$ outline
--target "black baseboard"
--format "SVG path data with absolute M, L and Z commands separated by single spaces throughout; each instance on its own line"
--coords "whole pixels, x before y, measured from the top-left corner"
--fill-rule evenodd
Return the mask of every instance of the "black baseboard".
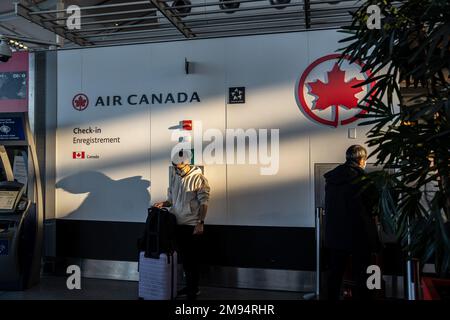
M 223 225 L 206 225 L 203 243 L 202 263 L 211 265 L 235 267 L 277 269 L 301 270 L 310 271 L 315 270 L 315 237 L 314 228 L 290 227 L 237 226 Z M 66 257 L 90 259 L 126 261 L 137 261 L 138 254 L 137 247 L 137 239 L 141 236 L 144 229 L 145 223 L 72 220 L 58 220 L 56 222 L 56 257 Z

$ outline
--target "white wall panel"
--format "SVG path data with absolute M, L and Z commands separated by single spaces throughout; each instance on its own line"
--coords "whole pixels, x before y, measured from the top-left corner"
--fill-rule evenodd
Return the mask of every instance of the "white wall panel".
M 227 173 L 228 202 L 230 219 L 229 224 L 247 225 L 298 226 L 307 223 L 307 215 L 311 206 L 309 194 L 309 133 L 312 128 L 309 122 L 305 119 L 297 107 L 294 95 L 295 84 L 300 72 L 306 67 L 307 56 L 306 33 L 278 35 L 269 41 L 263 37 L 228 39 L 227 44 L 228 51 L 226 56 L 227 86 L 246 86 L 247 95 L 245 104 L 227 104 L 227 128 L 235 128 L 278 129 L 280 134 L 279 169 L 277 175 L 260 175 L 260 165 L 229 165 Z
M 170 155 L 172 147 L 177 143 L 171 140 L 173 128 L 178 126 L 180 121 L 185 120 L 201 121 L 202 131 L 213 128 L 223 131 L 225 127 L 224 71 L 224 43 L 220 40 L 211 40 L 209 41 L 180 42 L 159 44 L 152 46 L 152 54 L 151 73 L 159 76 L 152 78 L 150 85 L 155 91 L 180 90 L 187 92 L 198 92 L 200 103 L 152 105 L 151 132 L 152 164 L 151 168 L 152 182 L 152 201 L 160 201 L 166 199 L 168 184 L 168 170 L 170 163 Z M 226 199 L 225 178 L 226 167 L 222 165 L 207 165 L 204 170 L 212 189 L 208 219 L 208 223 L 226 224 Z M 185 57 L 191 64 L 190 74 L 185 74 L 184 65 Z M 200 128 L 193 125 L 196 130 Z
M 150 163 L 150 108 L 145 106 L 137 107 L 122 106 L 108 107 L 95 106 L 96 96 L 123 95 L 134 93 L 145 93 L 149 89 L 146 84 L 149 74 L 150 51 L 147 47 L 117 47 L 112 50 L 105 48 L 60 52 L 58 58 L 58 118 L 57 151 L 57 217 L 62 218 L 90 220 L 143 221 L 146 216 L 145 210 L 149 203 Z M 120 144 L 107 144 L 75 145 L 71 141 L 75 137 L 120 137 Z M 89 99 L 89 106 L 83 111 L 77 111 L 72 106 L 72 98 L 79 93 L 85 93 Z M 73 129 L 77 127 L 83 128 L 96 127 L 101 129 L 101 134 L 81 135 L 73 135 Z M 86 159 L 72 159 L 73 151 L 84 151 Z M 99 156 L 99 159 L 87 159 L 91 155 Z

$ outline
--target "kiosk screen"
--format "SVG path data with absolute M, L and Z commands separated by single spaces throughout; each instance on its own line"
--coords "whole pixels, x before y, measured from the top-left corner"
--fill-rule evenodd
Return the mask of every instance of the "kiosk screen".
M 17 198 L 19 194 L 19 191 L 0 191 L 0 210 L 13 210 Z

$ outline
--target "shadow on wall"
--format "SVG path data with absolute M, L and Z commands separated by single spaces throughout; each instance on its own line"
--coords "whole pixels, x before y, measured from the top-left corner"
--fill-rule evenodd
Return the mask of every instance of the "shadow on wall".
M 79 173 L 66 177 L 57 182 L 56 187 L 73 194 L 83 194 L 88 193 L 87 197 L 79 207 L 66 215 L 66 218 L 86 220 L 130 221 L 129 216 L 136 217 L 136 212 L 142 212 L 142 221 L 145 221 L 147 214 L 147 209 L 151 201 L 151 197 L 148 189 L 151 185 L 150 181 L 142 179 L 142 176 L 136 176 L 118 180 L 113 180 L 101 172 L 93 171 L 84 171 Z

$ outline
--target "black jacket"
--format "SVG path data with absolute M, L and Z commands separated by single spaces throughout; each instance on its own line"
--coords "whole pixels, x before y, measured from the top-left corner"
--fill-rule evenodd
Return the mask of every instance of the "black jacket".
M 325 216 L 324 220 L 325 224 L 325 247 L 333 249 L 338 249 L 350 252 L 368 251 L 376 251 L 379 247 L 378 236 L 375 222 L 372 215 L 373 209 L 377 200 L 376 189 L 366 183 L 367 180 L 361 180 L 365 175 L 364 170 L 352 162 L 348 162 L 328 172 L 324 176 L 326 180 L 325 191 Z

